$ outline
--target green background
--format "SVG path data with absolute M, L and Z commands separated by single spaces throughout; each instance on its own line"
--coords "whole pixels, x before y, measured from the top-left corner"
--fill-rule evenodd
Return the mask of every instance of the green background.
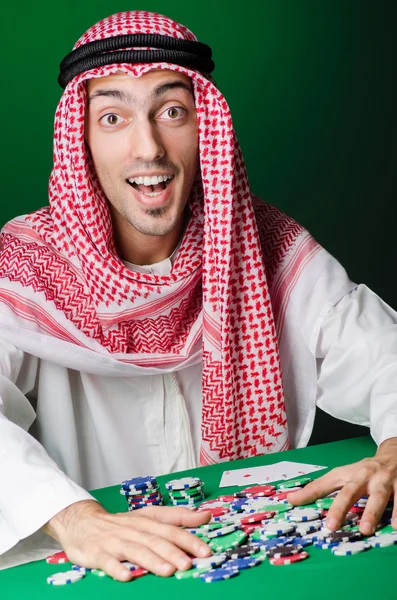
M 397 91 L 395 65 L 397 51 L 397 3 L 392 0 L 202 0 L 198 2 L 151 0 L 135 2 L 100 0 L 37 1 L 23 1 L 7 2 L 2 8 L 2 35 L 0 41 L 2 61 L 2 122 L 1 167 L 2 195 L 0 225 L 17 215 L 37 209 L 47 203 L 47 183 L 51 165 L 53 116 L 61 91 L 57 84 L 58 64 L 80 35 L 96 21 L 112 13 L 129 9 L 145 9 L 164 13 L 190 27 L 201 40 L 211 45 L 216 63 L 215 78 L 230 105 L 236 131 L 241 143 L 253 191 L 302 223 L 327 250 L 340 260 L 354 281 L 364 282 L 392 306 L 397 308 L 397 291 L 394 281 L 395 247 L 397 124 Z

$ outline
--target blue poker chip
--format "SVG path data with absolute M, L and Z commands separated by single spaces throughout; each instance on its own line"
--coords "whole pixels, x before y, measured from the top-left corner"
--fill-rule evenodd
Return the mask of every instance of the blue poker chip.
M 224 568 L 229 569 L 237 569 L 238 571 L 243 570 L 259 565 L 262 561 L 258 559 L 253 556 L 249 557 L 246 557 L 235 559 L 228 560 L 224 565 Z
M 146 476 L 142 477 L 136 477 L 128 480 L 124 480 L 121 484 L 122 488 L 127 489 L 134 489 L 139 490 L 145 488 L 153 487 L 157 486 L 157 480 L 155 476 Z
M 206 582 L 210 582 L 223 581 L 229 579 L 238 575 L 239 571 L 236 569 L 217 568 L 219 569 L 212 569 L 200 575 L 200 579 Z
M 290 543 L 296 544 L 300 544 L 303 547 L 305 547 L 313 544 L 313 539 L 308 539 L 302 536 L 303 537 L 296 537 L 292 538 Z

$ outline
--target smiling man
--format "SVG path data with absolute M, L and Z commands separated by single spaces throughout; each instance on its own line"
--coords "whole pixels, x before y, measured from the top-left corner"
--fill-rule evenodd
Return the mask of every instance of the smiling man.
M 156 263 L 170 256 L 181 238 L 186 221 L 186 206 L 199 164 L 197 121 L 192 86 L 189 78 L 183 74 L 160 70 L 154 70 L 135 80 L 121 73 L 88 81 L 88 106 L 86 116 L 86 140 L 90 149 L 98 179 L 110 205 L 114 234 L 119 255 L 123 259 L 138 265 Z
M 352 284 L 342 267 L 295 221 L 251 194 L 242 157 L 227 103 L 210 74 L 214 67 L 209 47 L 199 42 L 187 28 L 161 15 L 136 10 L 112 15 L 88 29 L 61 64 L 60 84 L 65 89 L 56 111 L 53 167 L 49 187 L 49 206 L 9 222 L 2 231 L 0 262 L 0 433 L 2 457 L 0 464 L 0 553 L 23 551 L 23 539 L 32 544 L 41 529 L 60 542 L 71 560 L 86 567 L 99 567 L 123 582 L 132 577 L 121 561 L 129 559 L 164 577 L 191 565 L 190 556 L 209 556 L 210 548 L 183 528 L 207 522 L 209 513 L 193 514 L 184 508 L 152 507 L 132 513 L 109 514 L 86 490 L 116 484 L 129 476 L 166 473 L 306 445 L 311 433 L 316 405 L 346 421 L 367 425 L 379 447 L 375 457 L 336 469 L 288 498 L 295 504 L 309 502 L 340 488 L 326 524 L 335 530 L 355 500 L 365 493 L 370 495 L 360 526 L 363 533 L 372 533 L 392 493 L 397 491 L 396 313 L 364 285 Z M 397 512 L 394 508 L 392 525 L 397 528 Z

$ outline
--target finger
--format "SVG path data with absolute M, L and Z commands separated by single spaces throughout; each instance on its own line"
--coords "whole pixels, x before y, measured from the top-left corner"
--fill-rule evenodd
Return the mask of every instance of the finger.
M 394 487 L 393 507 L 392 517 L 391 524 L 394 529 L 397 529 L 397 482 Z
M 211 556 L 212 552 L 208 545 L 202 540 L 196 536 L 180 527 L 159 522 L 152 519 L 143 517 L 135 521 L 134 526 L 135 529 L 143 533 L 148 533 L 165 539 L 186 552 L 197 557 L 206 557 Z
M 154 506 L 144 508 L 139 511 L 140 515 L 149 517 L 163 523 L 168 523 L 176 526 L 193 527 L 201 525 L 210 521 L 211 517 L 211 513 L 208 511 L 192 511 L 186 508 L 180 507 L 160 507 Z
M 366 490 L 368 479 L 365 472 L 361 473 L 359 471 L 357 478 L 345 484 L 340 491 L 334 500 L 331 507 L 328 512 L 326 519 L 326 527 L 331 530 L 338 529 L 341 525 L 350 509 L 353 505 L 362 495 Z
M 326 496 L 330 493 L 340 488 L 343 483 L 343 480 L 340 473 L 341 469 L 337 468 L 332 470 L 324 476 L 314 480 L 305 486 L 302 490 L 298 490 L 287 495 L 287 500 L 293 505 L 299 505 L 308 504 L 314 502 L 318 499 Z
M 368 500 L 360 522 L 360 530 L 363 535 L 371 535 L 373 534 L 388 503 L 392 490 L 391 484 L 386 480 L 377 477 L 370 481 L 368 488 Z
M 95 563 L 95 567 L 91 568 L 98 568 L 102 570 L 106 573 L 111 577 L 118 581 L 125 582 L 131 580 L 132 576 L 130 571 L 120 563 L 120 562 L 116 557 L 109 553 L 103 552 Z
M 146 538 L 150 538 L 153 536 L 145 536 L 136 531 L 135 541 L 123 540 L 116 553 L 116 557 L 120 560 L 127 560 L 137 564 L 143 568 L 157 575 L 165 577 L 172 575 L 175 571 L 175 565 L 169 560 L 167 556 L 159 555 L 154 548 L 150 546 L 150 542 Z M 130 579 L 134 576 L 131 575 Z
M 161 559 L 167 563 L 171 564 L 175 569 L 184 570 L 191 568 L 192 564 L 190 559 L 183 550 L 167 539 L 158 535 L 147 533 L 142 533 L 134 531 L 135 542 L 147 550 L 156 554 Z

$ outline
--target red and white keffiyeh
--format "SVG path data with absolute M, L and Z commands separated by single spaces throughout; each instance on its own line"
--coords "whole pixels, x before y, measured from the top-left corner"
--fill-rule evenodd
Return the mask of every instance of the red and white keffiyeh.
M 291 288 L 305 266 L 320 248 L 302 227 L 272 207 L 251 196 L 244 164 L 226 100 L 213 82 L 200 73 L 174 64 L 116 64 L 91 70 L 75 77 L 67 86 L 56 111 L 54 142 L 54 165 L 49 184 L 50 206 L 7 223 L 2 233 L 0 263 L 0 306 L 12 311 L 21 328 L 32 329 L 45 336 L 88 348 L 96 341 L 100 355 L 109 354 L 120 362 L 147 367 L 171 367 L 183 362 L 202 341 L 202 436 L 201 463 L 206 464 L 287 449 L 289 442 L 278 343 Z M 201 179 L 194 184 L 189 201 L 192 215 L 169 277 L 130 271 L 116 254 L 109 209 L 84 144 L 84 120 L 87 80 L 122 71 L 133 77 L 139 77 L 153 68 L 175 70 L 192 78 L 198 120 Z M 187 28 L 162 15 L 141 11 L 117 13 L 97 23 L 82 36 L 75 48 L 94 40 L 126 34 L 153 33 L 189 40 L 197 40 Z

